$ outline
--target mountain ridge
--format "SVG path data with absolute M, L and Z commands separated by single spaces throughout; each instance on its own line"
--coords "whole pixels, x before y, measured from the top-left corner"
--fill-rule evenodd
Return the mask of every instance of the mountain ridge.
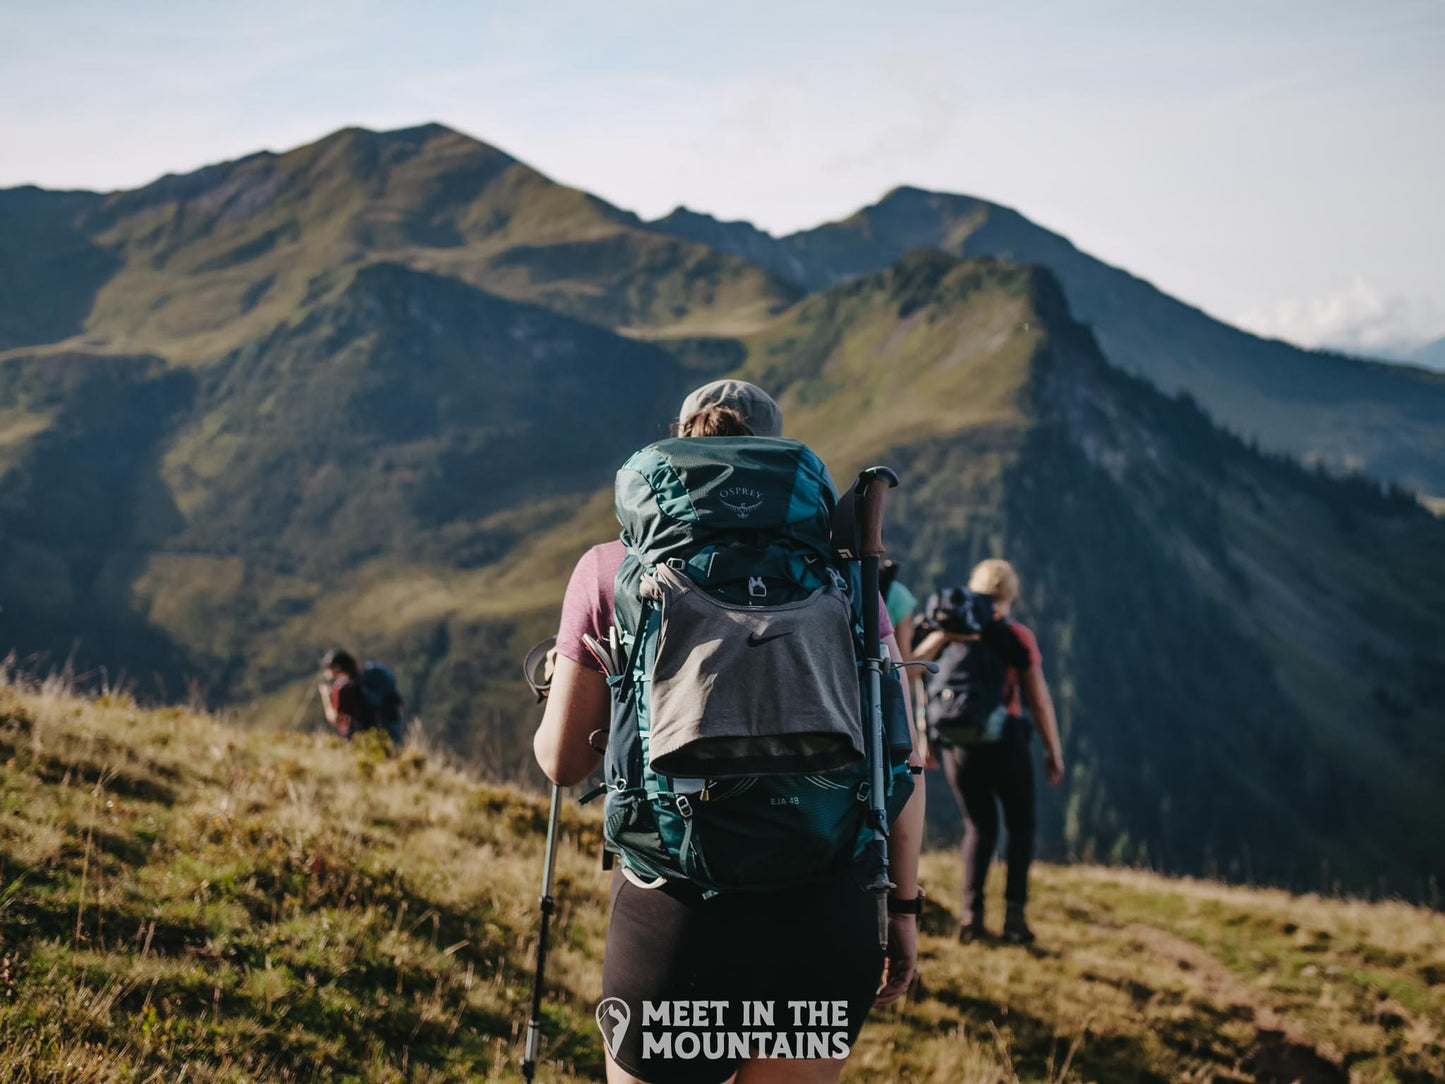
M 1221 424 L 1258 443 L 1341 471 L 1360 470 L 1407 485 L 1429 496 L 1445 488 L 1445 440 L 1435 419 L 1445 415 L 1445 378 L 1429 370 L 1301 350 L 1281 341 L 1258 339 L 1162 292 L 1143 279 L 1090 257 L 1062 236 L 1038 226 L 1013 209 L 981 199 L 900 186 L 847 218 L 776 238 L 745 223 L 720 224 L 699 212 L 675 213 L 652 224 L 761 261 L 780 274 L 792 268 L 801 287 L 812 289 L 887 266 L 912 247 L 934 247 L 958 256 L 986 255 L 1049 267 L 1060 278 L 1076 316 L 1093 327 L 1110 362 L 1149 379 L 1169 395 L 1186 390 Z M 1386 414 L 1407 427 L 1382 439 L 1377 417 Z
M 981 556 L 1010 555 L 1024 574 L 1023 618 L 1036 626 L 1056 686 L 1073 774 L 1041 807 L 1044 852 L 1197 870 L 1235 863 L 1283 883 L 1316 882 L 1321 861 L 1349 884 L 1386 882 L 1415 897 L 1439 867 L 1419 818 L 1445 818 L 1440 709 L 1441 522 L 1375 479 L 1308 468 L 1219 428 L 1195 393 L 1175 394 L 1117 364 L 1099 327 L 1077 315 L 1066 269 L 962 250 L 990 228 L 977 203 L 902 189 L 891 208 L 816 237 L 809 259 L 870 259 L 917 239 L 886 265 L 812 292 L 699 241 L 669 237 L 470 138 L 428 126 L 393 137 L 358 131 L 136 195 L 37 203 L 64 211 L 40 223 L 59 243 L 33 263 L 62 282 L 65 259 L 119 261 L 95 292 L 37 323 L 0 297 L 0 324 L 28 333 L 78 319 L 74 336 L 0 353 L 0 648 L 67 658 L 81 669 L 125 667 L 155 694 L 189 688 L 250 718 L 302 719 L 314 702 L 314 659 L 337 641 L 394 664 L 409 700 L 448 745 L 506 779 L 528 772 L 529 703 L 514 661 L 551 630 L 570 568 L 587 546 L 615 536 L 608 476 L 632 449 L 662 435 L 689 387 L 725 374 L 755 379 L 780 399 L 792 434 L 813 444 L 842 482 L 868 461 L 903 469 L 891 541 L 915 590 L 962 581 Z M 1371 434 L 1359 458 L 1440 438 L 1427 401 L 1347 406 L 1341 386 L 1295 389 L 1275 380 L 1276 408 Z M 0 239 L 27 236 L 13 198 L 0 198 Z M 1361 799 L 1351 819 L 1328 796 L 1344 789 Z M 29 267 L 24 244 L 0 256 Z
M 58 206 L 44 225 L 108 255 L 107 273 L 69 299 L 70 324 L 46 338 L 51 326 L 0 340 L 0 349 L 32 347 L 82 334 L 120 349 L 158 352 L 183 363 L 204 363 L 286 319 L 291 312 L 333 289 L 348 265 L 379 255 L 450 274 L 516 300 L 537 301 L 608 327 L 670 323 L 722 306 L 732 315 L 754 305 L 759 314 L 790 301 L 797 292 L 744 261 L 639 227 L 635 216 L 577 189 L 558 184 L 506 153 L 437 124 L 384 133 L 351 128 L 283 153 L 262 152 L 89 201 L 82 216 Z M 11 233 L 5 226 L 22 218 L 21 197 L 0 191 L 0 239 Z

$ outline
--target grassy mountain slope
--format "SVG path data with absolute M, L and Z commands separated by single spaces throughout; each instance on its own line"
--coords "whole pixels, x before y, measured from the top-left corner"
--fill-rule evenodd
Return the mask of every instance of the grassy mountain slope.
M 177 708 L 146 712 L 115 696 L 93 701 L 11 683 L 0 686 L 0 766 L 5 806 L 0 828 L 0 1074 L 15 1083 L 143 1080 L 412 1081 L 513 1080 L 526 1007 L 546 806 L 538 797 L 479 783 L 414 748 L 389 759 L 381 746 L 236 728 Z M 1397 904 L 1324 899 L 1088 868 L 1043 867 L 1037 875 L 1036 952 L 954 941 L 954 857 L 928 854 L 924 880 L 933 890 L 921 940 L 922 981 L 905 1004 L 872 1014 L 844 1078 L 859 1081 L 1036 1082 L 1223 1080 L 1264 1084 L 1422 1083 L 1445 1073 L 1445 919 Z M 591 1015 L 599 993 L 607 879 L 597 868 L 598 820 L 569 806 L 563 823 L 542 1080 L 597 1080 L 602 1058 Z
M 0 242 L 8 262 L 80 269 L 73 283 L 50 272 L 39 286 L 62 313 L 16 325 L 9 298 L 0 304 L 0 346 L 42 344 L 83 330 L 89 340 L 192 362 L 210 360 L 290 320 L 314 302 L 344 289 L 353 266 L 380 259 L 449 275 L 512 299 L 536 301 L 606 326 L 743 325 L 792 299 L 796 290 L 737 258 L 639 228 L 636 218 L 578 190 L 559 185 L 494 148 L 438 125 L 383 133 L 351 128 L 284 154 L 261 153 L 103 198 L 22 190 L 0 192 Z M 41 199 L 48 201 L 43 219 L 30 217 Z M 25 231 L 15 224 L 33 220 L 44 224 Z
M 79 641 L 94 664 L 148 675 L 154 670 L 178 672 L 187 658 L 164 633 L 130 610 L 127 587 L 153 549 L 176 527 L 177 517 L 158 468 L 165 442 L 194 399 L 195 383 L 190 374 L 169 369 L 158 358 L 65 352 L 37 357 L 13 356 L 0 360 L 0 416 L 12 419 L 0 444 L 0 637 L 8 648 L 47 652 L 58 662 Z
M 0 192 L 0 282 L 5 283 L 5 298 L 0 304 L 0 351 L 27 344 L 48 343 L 68 338 L 81 331 L 99 286 L 116 270 L 120 260 L 84 234 L 77 223 L 104 200 L 99 194 L 84 192 L 54 192 L 28 186 Z
M 166 369 L 158 360 L 43 355 L 0 362 L 27 416 L 45 421 L 14 454 L 0 484 L 0 506 L 13 511 L 0 528 L 3 640 L 61 658 L 79 638 L 84 666 L 108 665 L 175 692 L 197 677 L 217 700 L 291 691 L 328 642 L 355 642 L 400 663 L 413 676 L 408 694 L 437 721 L 452 719 L 457 745 L 507 760 L 476 696 L 518 657 L 504 628 L 529 606 L 525 590 L 505 595 L 479 571 L 572 517 L 638 441 L 665 433 L 662 423 L 695 378 L 660 349 L 536 307 L 487 294 L 454 278 L 375 262 L 355 271 L 342 291 L 291 323 L 199 370 Z M 103 615 L 126 630 L 151 629 L 150 639 L 122 645 L 99 624 Z M 155 651 L 157 637 L 184 650 Z
M 397 666 L 409 701 L 449 746 L 507 779 L 527 771 L 527 723 L 515 661 L 553 627 L 567 573 L 584 547 L 613 535 L 608 480 L 628 451 L 658 436 L 687 388 L 701 379 L 737 370 L 779 393 L 793 433 L 816 445 L 842 480 L 870 459 L 905 467 L 895 538 L 916 588 L 960 579 L 976 557 L 1004 551 L 1021 565 L 1065 718 L 1074 769 L 1066 791 L 1045 806 L 1044 841 L 1053 850 L 1308 884 L 1390 885 L 1418 897 L 1440 868 L 1428 831 L 1444 812 L 1440 724 L 1441 523 L 1368 483 L 1334 481 L 1255 453 L 1214 429 L 1199 411 L 1109 367 L 1046 273 L 926 250 L 773 311 L 797 291 L 738 257 L 666 236 L 483 145 L 436 126 L 382 134 L 351 130 L 284 155 L 262 154 L 110 197 L 0 192 L 0 237 L 41 237 L 76 293 L 66 308 L 23 314 L 7 335 L 70 334 L 70 338 L 0 353 L 0 647 L 124 673 L 150 693 L 245 705 L 248 717 L 302 725 L 316 710 L 311 668 L 322 647 L 340 641 Z M 942 199 L 899 196 L 812 245 L 835 270 L 862 235 L 872 260 L 913 229 L 926 241 L 949 221 L 954 248 L 995 228 Z M 726 231 L 757 260 L 762 237 L 735 223 Z M 98 251 L 116 264 L 103 275 L 70 274 Z
M 902 467 L 893 541 L 915 588 L 960 581 L 977 558 L 1001 551 L 1017 561 L 1026 582 L 1024 618 L 1037 627 L 1060 704 L 1072 768 L 1067 790 L 1046 798 L 1041 835 L 1047 851 L 1299 884 L 1387 885 L 1420 898 L 1441 866 L 1428 829 L 1445 814 L 1438 621 L 1445 593 L 1437 561 L 1445 526 L 1407 498 L 1388 498 L 1370 483 L 1336 481 L 1258 454 L 1212 427 L 1198 410 L 1108 366 L 1046 272 L 920 250 L 891 269 L 807 298 L 737 345 L 743 374 L 777 393 L 795 434 L 817 447 L 842 481 L 869 460 Z M 527 646 L 552 629 L 568 570 L 584 548 L 613 534 L 606 487 L 617 463 L 661 428 L 697 373 L 658 347 L 398 264 L 368 264 L 305 318 L 196 371 L 114 362 L 148 389 L 181 380 L 158 421 L 136 408 L 118 416 L 147 435 L 130 457 L 103 451 L 113 472 L 54 508 L 41 499 L 108 430 L 77 404 L 42 378 L 52 357 L 7 362 L 56 417 L 0 488 L 21 515 L 5 533 L 31 564 L 16 564 L 8 587 L 32 607 L 0 610 L 0 629 L 10 643 L 36 643 L 26 619 L 51 597 L 72 599 L 44 646 L 61 655 L 63 630 L 94 608 L 134 651 L 108 659 L 177 689 L 199 674 L 213 697 L 252 702 L 256 714 L 300 722 L 316 711 L 308 672 L 321 647 L 340 639 L 398 666 L 408 698 L 446 742 L 505 778 L 525 771 L 528 721 L 514 667 Z M 68 536 L 71 547 L 41 557 L 48 535 Z
M 917 252 L 892 269 L 811 298 L 755 341 L 743 372 L 776 391 L 795 432 L 821 449 L 844 478 L 867 461 L 886 461 L 905 470 L 894 504 L 893 548 L 918 588 L 964 581 L 974 561 L 998 552 L 1013 558 L 1025 581 L 1022 618 L 1039 632 L 1074 768 L 1065 800 L 1045 805 L 1044 839 L 1075 854 L 1149 860 L 1169 868 L 1254 873 L 1312 886 L 1337 875 L 1362 884 L 1377 876 L 1416 894 L 1442 870 L 1427 826 L 1445 812 L 1438 619 L 1445 583 L 1434 556 L 1445 542 L 1445 526 L 1407 498 L 1388 497 L 1367 483 L 1340 482 L 1257 453 L 1215 428 L 1188 401 L 1172 401 L 1106 364 L 1047 273 Z
M 903 187 L 844 220 L 776 239 L 744 223 L 724 223 L 682 209 L 652 225 L 662 231 L 738 254 L 813 291 L 887 267 L 913 247 L 931 247 L 962 257 L 988 256 L 1047 267 L 1059 279 L 1074 315 L 1092 328 L 1106 357 L 1114 364 L 1142 376 L 1169 394 L 1186 390 L 1222 425 L 1269 448 L 1339 469 L 1360 470 L 1434 495 L 1445 492 L 1445 375 L 1304 350 L 1244 333 L 1172 298 L 1142 280 L 1082 253 L 1063 237 L 1043 229 L 1011 209 L 969 197 Z

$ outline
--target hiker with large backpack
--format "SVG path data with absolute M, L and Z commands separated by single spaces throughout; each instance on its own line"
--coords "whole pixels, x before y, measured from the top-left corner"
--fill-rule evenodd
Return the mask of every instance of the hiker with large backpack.
M 964 814 L 963 866 L 963 920 L 959 936 L 964 943 L 986 939 L 984 886 L 998 840 L 1000 806 L 1007 835 L 1004 941 L 1027 945 L 1035 941 L 1026 919 L 1029 868 L 1034 854 L 1035 796 L 1029 725 L 1022 712 L 1026 704 L 1045 751 L 1045 778 L 1051 787 L 1063 781 L 1064 761 L 1053 705 L 1042 671 L 1042 656 L 1032 631 L 1009 616 L 1020 589 L 1017 574 L 1007 561 L 989 558 L 974 568 L 967 588 L 952 588 L 929 597 L 924 606 L 919 627 L 926 632 L 915 648 L 918 659 L 938 659 L 938 672 L 927 679 L 926 716 L 929 748 L 937 758 Z
M 898 660 L 881 597 L 864 595 L 860 565 L 836 560 L 832 535 L 836 496 L 825 467 L 805 445 L 781 438 L 781 414 L 771 398 L 751 384 L 724 380 L 700 389 L 685 400 L 676 437 L 634 454 L 618 473 L 616 503 L 623 539 L 590 549 L 577 564 L 564 599 L 550 696 L 533 746 L 542 769 L 556 784 L 571 785 L 603 766 L 606 849 L 616 858 L 598 1018 L 606 1046 L 608 1081 L 652 1084 L 835 1080 L 869 1009 L 902 996 L 915 973 L 923 788 L 916 787 L 904 690 L 892 666 L 864 660 L 865 623 Z M 866 478 L 864 506 L 888 483 L 880 471 Z M 886 722 L 875 729 L 862 707 L 885 704 Z M 871 859 L 886 854 L 886 869 L 872 868 Z
M 360 666 L 353 654 L 341 649 L 331 649 L 323 656 L 321 664 L 324 679 L 318 688 L 327 722 L 348 740 L 364 730 L 380 728 L 389 735 L 396 746 L 400 746 L 404 737 L 404 704 L 395 675 L 388 667 L 371 660 Z

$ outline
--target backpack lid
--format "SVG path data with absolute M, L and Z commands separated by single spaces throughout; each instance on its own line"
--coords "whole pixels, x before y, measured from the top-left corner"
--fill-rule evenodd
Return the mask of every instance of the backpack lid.
M 836 493 L 825 465 L 805 444 L 788 438 L 747 437 L 670 438 L 650 445 L 631 456 L 616 475 L 616 512 L 624 540 L 644 565 L 654 566 L 716 537 L 747 536 L 781 542 L 792 548 L 828 557 Z

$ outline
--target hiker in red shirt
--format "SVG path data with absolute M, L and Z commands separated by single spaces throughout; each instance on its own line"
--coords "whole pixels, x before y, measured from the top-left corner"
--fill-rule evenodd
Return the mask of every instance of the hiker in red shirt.
M 1035 938 L 1025 919 L 1029 868 L 1034 855 L 1035 795 L 1030 727 L 1023 710 L 1026 705 L 1044 747 L 1044 776 L 1049 785 L 1058 785 L 1064 777 L 1064 761 L 1053 704 L 1043 675 L 1042 656 L 1032 631 L 1009 616 L 1019 592 L 1019 577 L 1007 560 L 984 560 L 972 571 L 968 590 L 990 598 L 999 621 L 983 634 L 983 650 L 995 650 L 1009 663 L 1003 679 L 1002 702 L 1007 712 L 1001 733 L 993 740 L 938 748 L 936 754 L 964 815 L 963 872 L 964 919 L 959 938 L 966 943 L 988 936 L 984 923 L 984 885 L 998 841 L 1000 807 L 1007 832 L 1004 941 L 1029 945 Z M 979 640 L 938 630 L 930 633 L 917 647 L 918 658 L 936 659 L 951 640 Z
M 354 656 L 344 650 L 335 649 L 327 652 L 322 661 L 322 669 L 328 680 L 318 686 L 327 722 L 342 736 L 348 738 L 371 725 L 372 712 L 361 687 L 361 670 Z
M 394 673 L 381 663 L 369 661 L 362 667 L 351 653 L 340 649 L 328 650 L 322 660 L 322 670 L 327 679 L 317 686 L 327 721 L 343 737 L 350 739 L 360 732 L 372 728 L 384 730 L 398 749 L 405 738 L 404 702 Z

